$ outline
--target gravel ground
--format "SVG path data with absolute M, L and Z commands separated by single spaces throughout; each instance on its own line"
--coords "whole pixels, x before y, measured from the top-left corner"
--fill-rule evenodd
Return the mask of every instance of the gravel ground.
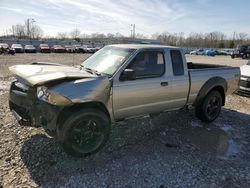
M 8 89 L 10 83 L 13 79 L 7 69 L 9 65 L 29 63 L 35 61 L 46 61 L 63 63 L 71 65 L 79 64 L 88 55 L 76 54 L 18 54 L 14 56 L 0 56 L 0 154 L 0 187 L 109 187 L 227 187 L 250 187 L 250 99 L 236 95 L 231 95 L 227 97 L 226 105 L 218 119 L 211 124 L 205 124 L 195 118 L 193 110 L 165 113 L 152 118 L 147 117 L 125 121 L 114 125 L 112 131 L 110 140 L 104 149 L 95 155 L 82 159 L 74 158 L 65 154 L 55 140 L 51 138 L 40 128 L 20 127 L 8 109 Z M 188 56 L 188 61 L 210 63 L 216 63 L 237 66 L 243 65 L 247 62 L 239 59 L 232 60 L 228 57 L 216 57 Z

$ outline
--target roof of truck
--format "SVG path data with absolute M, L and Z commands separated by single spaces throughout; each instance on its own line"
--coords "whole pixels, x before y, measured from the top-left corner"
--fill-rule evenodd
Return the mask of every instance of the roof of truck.
M 129 48 L 137 49 L 146 48 L 170 48 L 179 49 L 179 47 L 173 46 L 160 45 L 150 44 L 115 44 L 113 45 L 109 45 L 112 46 L 116 47 Z

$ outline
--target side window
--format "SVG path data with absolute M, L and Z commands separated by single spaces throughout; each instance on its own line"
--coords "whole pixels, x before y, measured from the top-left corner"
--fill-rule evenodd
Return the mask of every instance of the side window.
M 135 71 L 136 78 L 158 77 L 160 77 L 165 71 L 165 67 L 164 56 L 162 52 L 156 51 L 143 51 L 145 52 L 141 52 L 135 57 L 127 68 L 132 69 Z
M 185 75 L 184 74 L 183 60 L 182 57 L 181 52 L 178 50 L 171 50 L 170 53 L 172 62 L 173 72 L 175 76 Z

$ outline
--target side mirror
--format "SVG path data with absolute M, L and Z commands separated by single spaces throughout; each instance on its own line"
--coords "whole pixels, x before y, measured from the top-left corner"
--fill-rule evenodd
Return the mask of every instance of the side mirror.
M 122 73 L 120 77 L 120 81 L 131 80 L 135 80 L 136 79 L 135 72 L 133 69 L 125 69 Z

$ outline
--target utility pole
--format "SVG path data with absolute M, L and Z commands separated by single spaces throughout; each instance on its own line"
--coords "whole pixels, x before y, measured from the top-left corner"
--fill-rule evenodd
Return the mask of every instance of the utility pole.
M 32 35 L 31 37 L 31 23 L 32 25 L 32 29 L 33 27 L 33 23 L 36 21 L 32 18 L 28 18 L 27 21 L 27 34 L 30 39 L 31 39 Z
M 132 38 L 135 39 L 135 24 L 131 24 L 132 29 L 131 32 Z

